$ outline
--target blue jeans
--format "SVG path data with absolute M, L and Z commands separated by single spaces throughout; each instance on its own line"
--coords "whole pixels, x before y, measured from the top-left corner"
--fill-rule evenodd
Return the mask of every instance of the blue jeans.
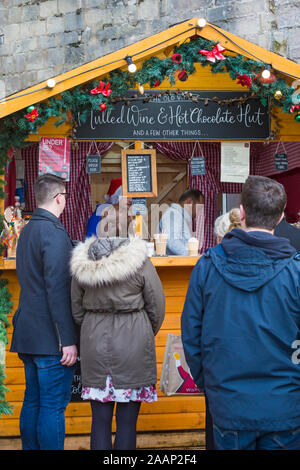
M 65 426 L 65 410 L 70 400 L 71 394 L 71 387 L 75 366 L 68 367 L 60 364 L 61 356 L 40 356 L 25 354 L 19 354 L 20 359 L 24 362 L 26 385 L 24 400 L 20 417 L 20 428 L 23 450 L 64 450 Z
M 215 445 L 217 450 L 300 450 L 300 427 L 298 428 L 285 431 L 268 432 L 250 431 L 236 431 L 223 429 L 213 424 Z

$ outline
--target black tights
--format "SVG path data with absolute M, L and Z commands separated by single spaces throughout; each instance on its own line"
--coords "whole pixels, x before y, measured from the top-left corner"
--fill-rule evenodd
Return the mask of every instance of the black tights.
M 115 450 L 136 450 L 136 425 L 141 403 L 131 401 L 127 403 L 117 403 L 116 410 L 116 431 L 114 445 Z M 112 450 L 112 423 L 114 406 L 115 402 L 109 402 L 103 403 L 95 400 L 91 400 L 92 416 L 91 443 L 91 450 Z

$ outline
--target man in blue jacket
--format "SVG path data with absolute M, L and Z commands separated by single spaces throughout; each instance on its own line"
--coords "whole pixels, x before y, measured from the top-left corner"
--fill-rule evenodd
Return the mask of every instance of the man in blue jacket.
M 46 173 L 35 181 L 35 195 L 38 208 L 34 212 L 29 222 L 22 231 L 18 243 L 16 265 L 21 290 L 18 308 L 13 319 L 13 332 L 11 351 L 18 353 L 24 364 L 25 371 L 26 387 L 23 405 L 20 417 L 20 428 L 23 450 L 60 450 L 64 448 L 65 425 L 64 413 L 71 396 L 71 387 L 75 363 L 77 358 L 76 333 L 71 312 L 69 260 L 73 242 L 58 219 L 65 207 L 67 195 L 63 179 Z
M 282 216 L 286 202 L 286 195 L 282 185 L 268 178 L 250 175 L 243 186 L 241 205 L 241 218 L 244 230 L 234 229 L 224 237 L 220 245 L 207 250 L 195 267 L 192 273 L 182 316 L 182 338 L 187 361 L 196 384 L 206 390 L 214 425 L 214 437 L 216 449 L 300 449 L 300 369 L 299 360 L 295 360 L 300 324 L 300 256 L 287 239 L 273 236 L 274 228 Z

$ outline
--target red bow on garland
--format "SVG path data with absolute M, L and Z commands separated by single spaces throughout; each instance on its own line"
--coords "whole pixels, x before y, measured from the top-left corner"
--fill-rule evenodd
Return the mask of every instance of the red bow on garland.
M 290 113 L 292 113 L 296 110 L 300 109 L 300 105 L 292 105 L 290 108 Z
M 28 120 L 32 122 L 39 116 L 38 109 L 39 108 L 34 108 L 30 113 L 27 114 L 26 113 L 24 117 Z
M 105 83 L 101 81 L 100 80 L 98 88 L 95 88 L 90 91 L 90 94 L 103 94 L 103 96 L 108 97 L 109 97 L 111 93 L 110 85 L 109 81 L 105 86 Z
M 251 77 L 247 76 L 244 72 L 244 74 L 238 74 L 237 77 L 237 83 L 243 85 L 241 86 L 246 86 L 250 88 L 252 83 Z
M 213 51 L 201 50 L 200 49 L 199 54 L 205 55 L 208 61 L 213 62 L 213 63 L 217 61 L 215 60 L 224 60 L 227 58 L 223 56 L 222 51 L 223 53 L 226 49 L 222 46 L 219 44 L 218 44 L 211 50 Z

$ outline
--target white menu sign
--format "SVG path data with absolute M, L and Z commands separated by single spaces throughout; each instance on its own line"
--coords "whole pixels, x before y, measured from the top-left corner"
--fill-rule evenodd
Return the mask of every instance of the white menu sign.
M 221 142 L 221 182 L 244 183 L 249 175 L 250 161 L 250 142 Z

